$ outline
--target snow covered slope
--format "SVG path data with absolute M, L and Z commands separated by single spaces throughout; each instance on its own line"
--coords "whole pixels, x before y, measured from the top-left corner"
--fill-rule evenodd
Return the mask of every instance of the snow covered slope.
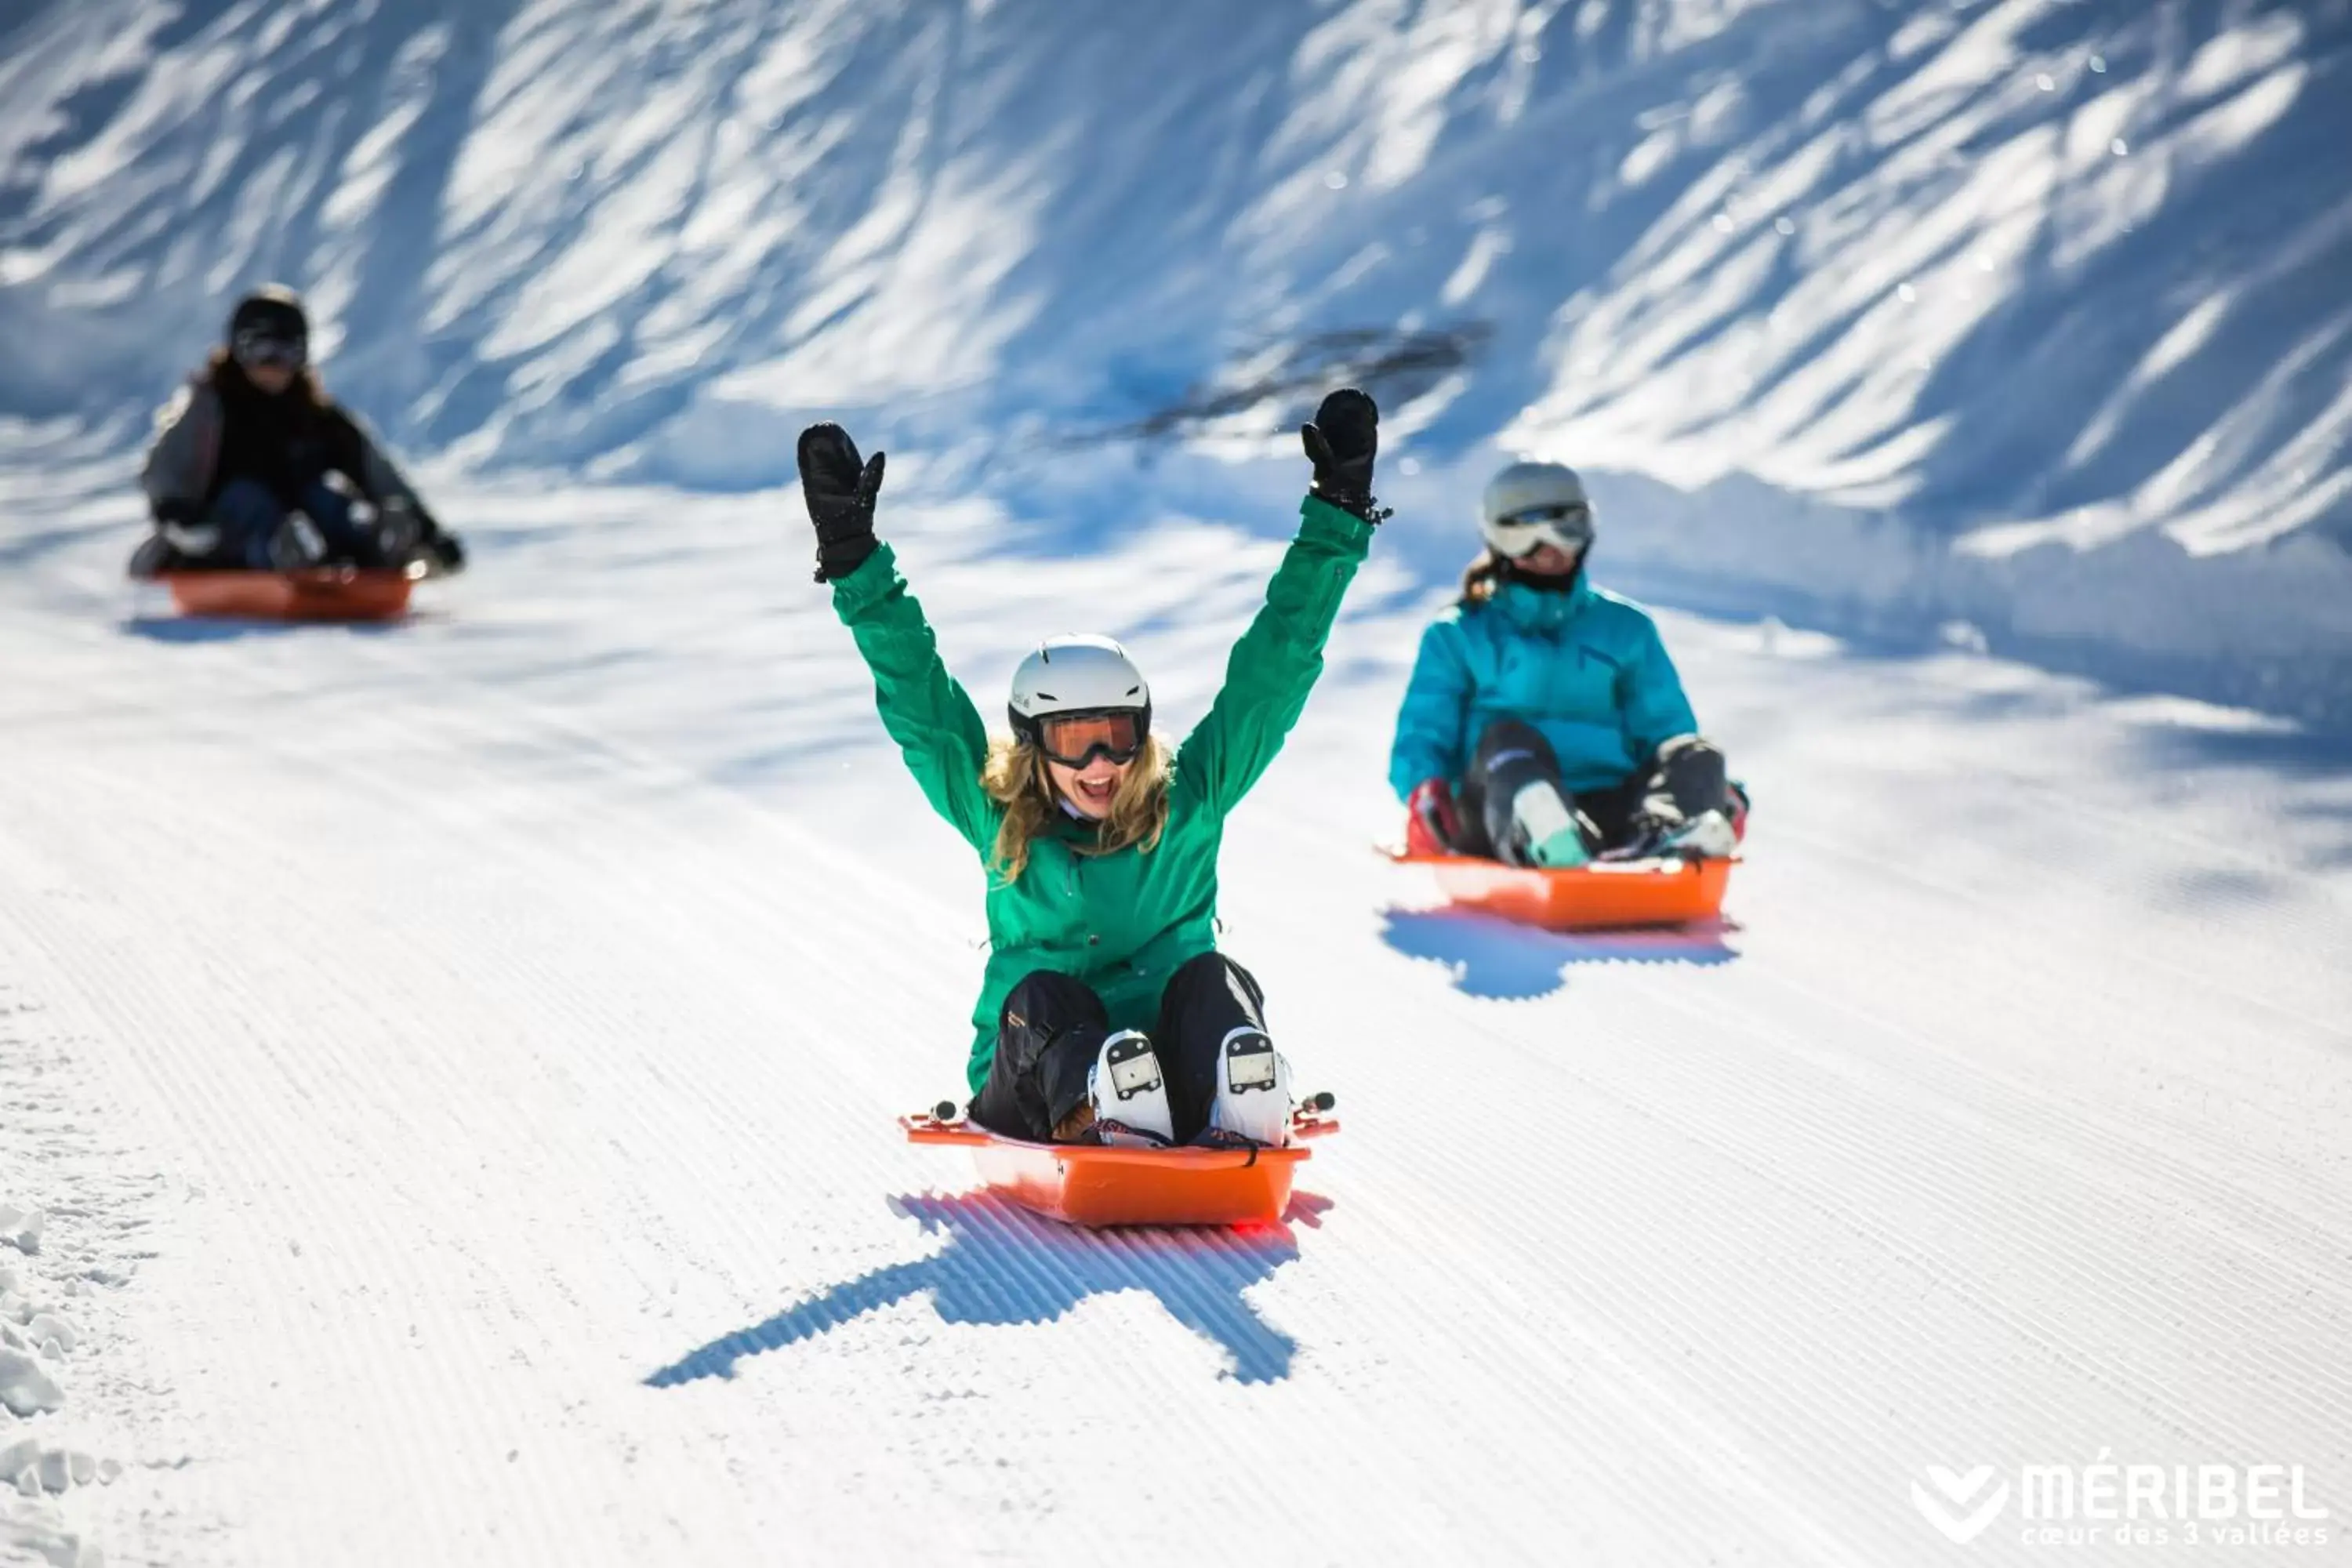
M 1275 1025 L 1310 1083 L 1339 1090 L 1348 1130 L 1318 1151 L 1286 1226 L 1227 1237 L 1070 1236 L 969 1195 L 960 1156 L 898 1144 L 888 1117 L 953 1089 L 978 953 L 977 874 L 881 741 L 864 679 L 787 531 L 792 495 L 470 492 L 488 572 L 431 590 L 433 614 L 391 632 L 200 627 L 146 614 L 113 580 L 123 500 L 103 491 L 32 570 L 0 575 L 1 1094 L 1 1195 L 48 1211 L 37 1254 L 0 1253 L 31 1304 L 73 1320 L 79 1346 L 39 1354 L 65 1405 L 12 1427 L 68 1485 L 0 1511 L 30 1562 L 184 1564 L 925 1561 L 1198 1561 L 1205 1550 L 1284 1561 L 1927 1563 L 1954 1552 L 1912 1499 L 1937 1466 L 2294 1464 L 2343 1530 L 2352 1476 L 2352 783 L 2276 721 L 2179 702 L 2118 700 L 1974 654 L 1890 666 L 1790 630 L 1676 618 L 1668 627 L 1698 701 L 1764 803 L 1725 926 L 1680 936 L 1556 939 L 1451 913 L 1367 847 L 1393 823 L 1378 784 L 1388 715 L 1423 601 L 1391 563 L 1368 572 L 1308 717 L 1229 837 L 1225 942 L 1269 982 Z M 1152 668 L 1171 728 L 1196 717 L 1276 550 L 1253 531 L 1193 521 L 1129 536 L 1097 560 L 1008 555 L 1005 514 L 903 500 L 889 523 L 960 673 L 992 690 L 1041 620 L 1102 605 Z M 1968 1559 L 2042 1563 L 2012 1514 Z M 2330 1562 L 2327 1549 L 2179 1560 Z M 2139 1548 L 2082 1547 L 2067 1561 L 2138 1563 Z
M 151 1565 L 1189 1561 L 1855 1564 L 2341 1561 L 2352 1500 L 2352 755 L 2278 716 L 2095 686 L 1985 654 L 1987 644 L 2325 717 L 2345 700 L 2343 5 L 1800 3 L 1178 5 L 58 0 L 0 10 L 0 1563 Z M 790 437 L 819 408 L 893 451 L 884 517 L 960 674 L 989 694 L 1039 633 L 1092 624 L 1138 649 L 1171 731 L 1201 713 L 1291 522 L 1302 466 L 1274 431 L 1342 374 L 1382 388 L 1394 502 L 1304 722 L 1229 834 L 1223 940 L 1265 979 L 1284 1048 L 1344 1113 L 1282 1226 L 1223 1236 L 1069 1235 L 971 1195 L 960 1156 L 898 1143 L 889 1118 L 954 1090 L 981 962 L 978 871 L 882 741 L 867 681 L 808 574 Z M 1559 939 L 1460 915 L 1368 847 L 1395 826 L 1381 768 L 1405 658 L 1465 546 L 1466 498 L 1500 442 L 1602 469 L 1606 574 L 1716 612 L 1667 622 L 1695 700 L 1760 801 L 1725 924 L 1683 934 Z M 120 581 L 140 521 L 124 459 L 145 409 L 257 272 L 304 282 L 327 315 L 334 381 L 413 448 L 477 563 L 402 626 L 357 632 L 184 624 Z M 2295 1467 L 2304 1540 L 2030 1541 L 2027 1467 Z
M 791 432 L 810 410 L 866 410 L 898 447 L 956 455 L 967 485 L 1101 526 L 1134 491 L 1125 463 L 1073 465 L 1066 442 L 1129 427 L 1206 437 L 1163 465 L 1161 483 L 1236 499 L 1220 463 L 1294 418 L 1304 389 L 1351 372 L 1380 383 L 1429 479 L 1416 512 L 1449 536 L 1497 440 L 1611 472 L 1612 550 L 1659 588 L 1912 639 L 1946 621 L 2050 661 L 2334 721 L 2352 720 L 2352 201 L 2339 171 L 2352 132 L 2348 1 L 1364 0 L 1329 6 L 1210 0 L 1164 6 L 744 0 L 31 0 L 0 23 L 0 411 L 95 425 L 121 437 L 213 333 L 226 296 L 261 274 L 308 286 L 330 321 L 335 381 L 401 440 L 467 461 L 730 488 L 787 478 Z

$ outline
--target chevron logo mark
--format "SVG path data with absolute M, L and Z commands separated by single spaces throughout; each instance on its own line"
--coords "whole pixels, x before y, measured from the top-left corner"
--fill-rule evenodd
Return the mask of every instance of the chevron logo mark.
M 1926 1466 L 1929 1485 L 1914 1479 L 1910 1488 L 1911 1500 L 1924 1519 L 1955 1544 L 1968 1544 L 1990 1525 L 2007 1505 L 2011 1488 L 2005 1479 L 1987 1489 L 1995 1474 L 1993 1466 L 1979 1466 L 1963 1474 L 1937 1465 Z

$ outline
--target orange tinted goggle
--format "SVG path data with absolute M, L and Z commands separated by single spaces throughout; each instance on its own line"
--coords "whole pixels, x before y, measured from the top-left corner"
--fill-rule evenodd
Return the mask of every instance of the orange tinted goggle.
M 1118 764 L 1131 762 L 1139 752 L 1145 733 L 1143 714 L 1139 710 L 1126 710 L 1088 713 L 1051 715 L 1037 721 L 1040 748 L 1050 759 L 1073 767 L 1084 767 L 1098 752 Z

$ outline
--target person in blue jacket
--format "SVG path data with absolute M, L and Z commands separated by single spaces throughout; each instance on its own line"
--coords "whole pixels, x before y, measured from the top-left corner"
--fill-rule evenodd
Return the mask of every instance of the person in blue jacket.
M 1417 852 L 1467 854 L 1538 867 L 1574 867 L 1591 859 L 1669 855 L 1690 858 L 1729 856 L 1744 824 L 1745 796 L 1728 779 L 1723 753 L 1697 734 L 1697 723 L 1651 614 L 1637 603 L 1591 584 L 1584 569 L 1593 536 L 1593 510 L 1578 474 L 1556 462 L 1514 462 L 1486 486 L 1481 512 L 1486 549 L 1465 572 L 1460 599 L 1424 631 L 1401 710 L 1389 767 L 1391 785 L 1409 807 L 1408 847 Z

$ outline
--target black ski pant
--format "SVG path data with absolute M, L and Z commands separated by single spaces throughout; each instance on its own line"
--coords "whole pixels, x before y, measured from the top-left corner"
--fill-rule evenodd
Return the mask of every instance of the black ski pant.
M 151 577 L 165 571 L 206 570 L 281 570 L 300 561 L 291 539 L 281 540 L 294 510 L 268 486 L 255 479 L 240 478 L 225 484 L 202 518 L 216 533 L 214 548 L 204 555 L 184 555 L 160 531 L 141 543 L 129 569 L 132 577 Z M 301 495 L 298 507 L 315 527 L 323 553 L 319 563 L 378 568 L 393 564 L 376 531 L 357 522 L 351 496 L 322 480 L 314 480 Z
M 1101 998 L 1083 981 L 1058 972 L 1041 970 L 1024 977 L 1007 995 L 1000 1014 L 996 1049 L 989 1075 L 970 1108 L 970 1120 L 999 1134 L 1037 1142 L 1049 1142 L 1054 1129 L 1087 1100 L 1087 1078 L 1110 1027 Z M 1157 1023 L 1150 1036 L 1167 1089 L 1176 1142 L 1186 1142 L 1206 1127 L 1215 1098 L 1220 1051 L 1226 1036 L 1237 1026 L 1265 1027 L 1263 991 L 1250 973 L 1220 953 L 1209 952 L 1181 964 L 1163 987 Z
M 1738 805 L 1722 752 L 1696 734 L 1675 737 L 1663 743 L 1648 766 L 1611 785 L 1573 794 L 1561 785 L 1558 758 L 1540 731 L 1520 720 L 1501 720 L 1483 731 L 1457 795 L 1463 853 L 1525 864 L 1524 846 L 1516 843 L 1511 804 L 1519 790 L 1538 779 L 1553 784 L 1579 820 L 1589 848 L 1596 853 L 1629 843 L 1652 824 L 1675 824 L 1712 808 L 1733 814 Z

